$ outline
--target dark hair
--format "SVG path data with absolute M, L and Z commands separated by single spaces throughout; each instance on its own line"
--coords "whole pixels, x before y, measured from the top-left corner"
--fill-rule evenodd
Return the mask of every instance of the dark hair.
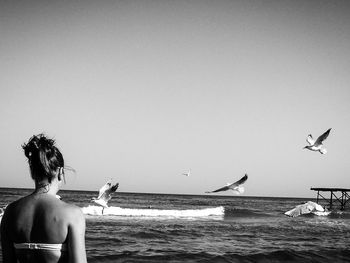
M 55 145 L 55 140 L 47 138 L 44 134 L 33 135 L 29 140 L 28 143 L 22 145 L 23 150 L 25 155 L 28 158 L 32 179 L 40 181 L 47 178 L 49 183 L 50 183 L 55 176 L 59 167 L 64 167 L 64 160 L 62 155 L 58 148 Z

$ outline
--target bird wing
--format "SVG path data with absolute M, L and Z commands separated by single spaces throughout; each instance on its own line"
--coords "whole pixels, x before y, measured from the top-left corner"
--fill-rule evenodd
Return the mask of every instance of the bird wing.
M 217 192 L 226 191 L 230 189 L 229 186 L 225 186 L 223 187 L 222 187 L 218 189 L 212 191 L 208 191 L 205 193 L 213 193 Z
M 248 176 L 246 173 L 242 178 L 228 186 L 230 189 L 233 189 L 241 185 L 247 181 L 248 177 Z
M 314 145 L 315 141 L 312 136 L 313 135 L 309 134 L 306 140 L 309 144 L 310 145 Z
M 111 186 L 109 189 L 111 193 L 112 193 L 116 192 L 117 188 L 118 190 L 119 184 L 120 183 L 116 183 L 116 184 Z
M 99 194 L 97 198 L 98 199 L 102 198 L 101 197 L 105 192 L 105 191 L 109 189 L 111 185 L 111 181 L 109 181 L 111 180 L 107 181 L 105 185 L 102 186 L 99 190 Z
M 208 191 L 205 193 L 212 193 L 224 191 L 231 190 L 229 189 L 236 191 L 240 193 L 244 191 L 242 188 L 238 189 L 243 183 L 245 183 L 248 178 L 248 176 L 246 173 L 241 179 L 231 184 L 227 184 L 226 186 L 220 188 L 213 191 Z
M 318 137 L 315 143 L 315 145 L 317 145 L 322 144 L 322 143 L 328 136 L 331 130 L 332 129 L 328 129 L 327 131 Z
M 116 183 L 116 184 L 109 187 L 104 193 L 103 195 L 102 193 L 101 199 L 104 199 L 107 203 L 111 198 L 113 193 L 116 192 L 117 188 L 118 190 L 119 184 L 120 183 Z

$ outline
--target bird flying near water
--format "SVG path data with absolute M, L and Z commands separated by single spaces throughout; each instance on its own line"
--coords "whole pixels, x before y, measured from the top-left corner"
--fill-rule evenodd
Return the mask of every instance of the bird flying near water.
M 108 202 L 111 198 L 113 193 L 118 189 L 119 185 L 119 183 L 117 183 L 114 185 L 112 185 L 111 180 L 104 185 L 100 188 L 98 197 L 96 198 L 94 197 L 90 200 L 93 202 L 105 208 L 109 207 L 108 206 L 107 204 Z
M 331 128 L 324 133 L 318 137 L 316 141 L 313 138 L 311 134 L 309 134 L 306 140 L 309 144 L 310 145 L 303 147 L 306 149 L 308 149 L 312 151 L 318 151 L 322 154 L 326 154 L 327 152 L 326 148 L 322 145 L 323 142 L 328 136 L 331 130 Z
M 233 183 L 230 183 L 225 186 L 220 188 L 213 191 L 206 191 L 206 193 L 214 193 L 224 191 L 231 190 L 238 194 L 240 194 L 244 192 L 244 188 L 242 184 L 244 184 L 248 178 L 248 176 L 246 173 L 241 179 Z
M 307 202 L 307 203 L 296 206 L 295 208 L 286 212 L 285 211 L 285 215 L 292 217 L 296 217 L 300 215 L 305 214 L 313 213 L 318 214 L 318 212 L 325 212 L 324 216 L 325 215 L 328 215 L 329 212 L 325 211 L 325 209 L 320 205 L 314 202 L 310 201 Z

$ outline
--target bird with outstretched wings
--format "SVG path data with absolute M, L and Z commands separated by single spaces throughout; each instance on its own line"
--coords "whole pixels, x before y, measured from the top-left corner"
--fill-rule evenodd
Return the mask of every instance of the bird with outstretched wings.
M 303 148 L 313 151 L 318 151 L 322 154 L 326 154 L 327 152 L 326 148 L 323 145 L 323 141 L 327 139 L 331 130 L 331 128 L 330 128 L 316 139 L 316 142 L 313 138 L 311 134 L 308 135 L 306 141 L 307 141 L 309 145 L 308 145 Z
M 112 194 L 118 189 L 119 185 L 119 183 L 117 183 L 114 185 L 112 185 L 111 179 L 110 181 L 109 181 L 99 189 L 99 194 L 97 198 L 92 197 L 91 201 L 99 205 L 104 207 L 108 207 L 107 202 L 112 198 Z
M 224 191 L 231 190 L 239 194 L 244 192 L 244 189 L 243 184 L 247 181 L 248 177 L 248 176 L 246 173 L 241 179 L 233 183 L 228 184 L 225 186 L 215 190 L 211 191 L 207 191 L 206 193 L 213 193 L 220 192 Z

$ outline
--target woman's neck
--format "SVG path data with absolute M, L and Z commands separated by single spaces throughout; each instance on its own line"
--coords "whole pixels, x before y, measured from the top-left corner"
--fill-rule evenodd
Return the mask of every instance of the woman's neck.
M 50 183 L 47 181 L 39 181 L 41 182 L 35 181 L 35 187 L 34 194 L 50 194 L 55 196 L 57 194 L 58 190 L 58 189 L 57 185 L 52 182 Z

